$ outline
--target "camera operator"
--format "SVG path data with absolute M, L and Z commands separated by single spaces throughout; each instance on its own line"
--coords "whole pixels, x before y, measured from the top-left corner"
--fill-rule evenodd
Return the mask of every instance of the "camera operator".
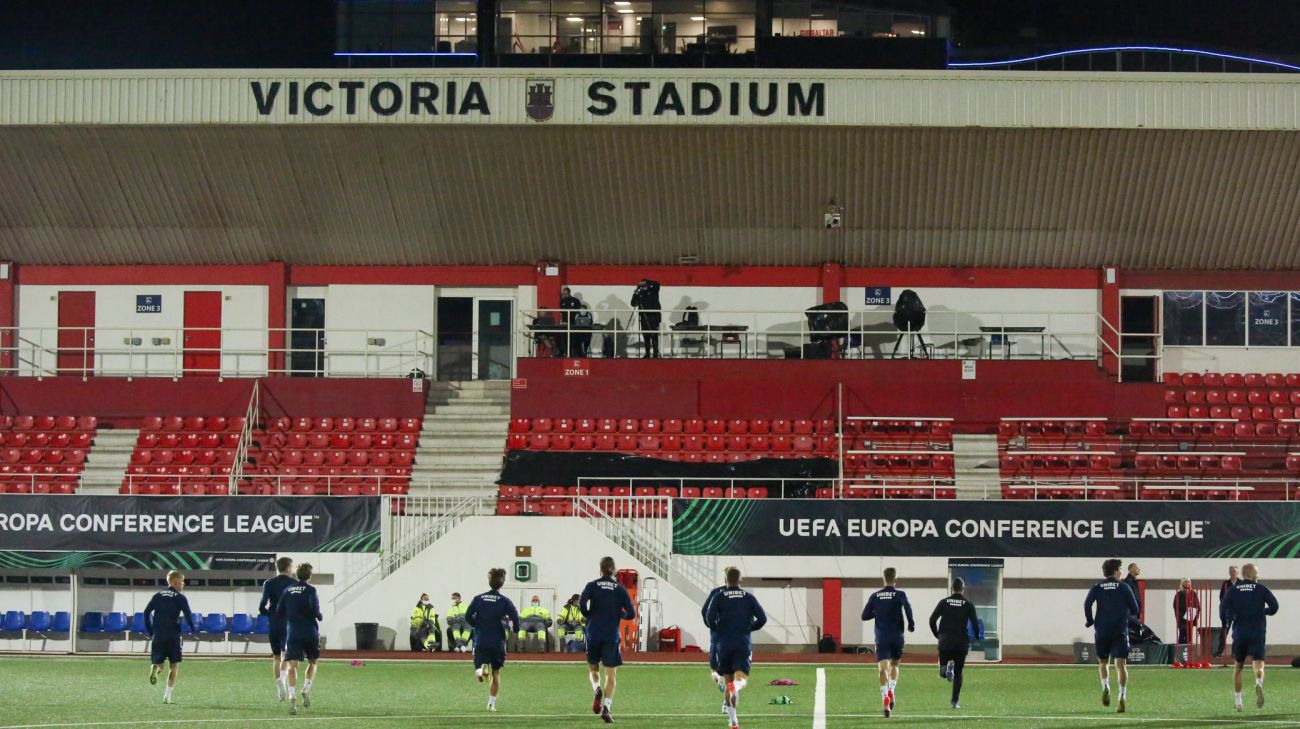
M 634 292 L 631 302 L 632 306 L 639 311 L 639 321 L 644 344 L 643 357 L 650 358 L 659 358 L 659 332 L 661 321 L 661 307 L 659 296 L 660 284 L 656 281 L 642 278 Z
M 574 332 L 573 313 L 583 305 L 578 298 L 572 295 L 571 289 L 566 286 L 561 289 L 560 308 L 560 321 L 566 326 L 558 341 L 558 345 L 556 349 L 556 356 L 563 357 L 573 356 L 577 346 L 578 335 Z

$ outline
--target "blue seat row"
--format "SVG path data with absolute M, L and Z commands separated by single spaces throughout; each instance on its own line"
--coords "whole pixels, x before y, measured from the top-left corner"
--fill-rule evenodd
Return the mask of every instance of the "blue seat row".
M 0 621 L 0 632 L 19 632 L 26 630 L 37 633 L 65 633 L 70 630 L 71 622 L 70 612 L 58 611 L 52 615 L 46 611 L 33 611 L 29 617 L 20 611 L 6 611 Z
M 223 613 L 202 614 L 193 613 L 195 630 L 184 629 L 189 634 L 265 635 L 269 633 L 269 618 L 260 614 L 255 618 L 249 614 L 239 613 L 229 617 Z M 0 632 L 67 633 L 71 627 L 71 618 L 69 612 L 59 611 L 52 615 L 46 611 L 33 611 L 29 616 L 20 611 L 6 611 L 0 621 Z M 87 612 L 82 616 L 79 631 L 86 634 L 146 633 L 143 613 L 137 612 L 129 618 L 125 612 Z

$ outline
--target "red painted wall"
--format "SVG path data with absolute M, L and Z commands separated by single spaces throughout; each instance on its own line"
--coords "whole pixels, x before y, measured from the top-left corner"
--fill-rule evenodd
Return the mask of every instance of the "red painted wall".
M 960 362 L 913 360 L 581 360 L 578 368 L 589 373 L 583 376 L 565 376 L 564 369 L 573 369 L 573 359 L 525 359 L 519 361 L 518 376 L 526 381 L 526 388 L 513 390 L 512 414 L 519 417 L 671 417 L 820 418 L 836 416 L 837 388 L 844 387 L 845 415 L 891 417 L 951 417 L 971 429 L 986 429 L 1002 417 L 1161 417 L 1164 411 L 1162 387 L 1152 384 L 1116 384 L 1091 362 L 979 360 L 975 381 L 962 380 Z
M 58 415 L 63 414 L 98 416 L 102 425 L 113 427 L 136 427 L 145 415 L 245 415 L 249 403 L 253 379 L 194 379 L 144 378 L 129 380 L 118 378 L 92 378 L 84 382 L 78 378 L 34 378 L 0 377 L 0 414 Z M 410 379 L 342 379 L 278 378 L 262 381 L 261 407 L 270 416 L 361 416 L 422 417 L 426 393 L 412 393 Z

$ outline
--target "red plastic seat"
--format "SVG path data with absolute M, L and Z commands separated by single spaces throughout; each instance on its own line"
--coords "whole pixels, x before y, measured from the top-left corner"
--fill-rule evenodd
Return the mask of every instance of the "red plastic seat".
M 402 433 L 418 433 L 421 428 L 421 418 L 401 418 L 398 423 L 398 431 Z
M 660 450 L 662 443 L 662 439 L 656 435 L 642 435 L 638 438 L 637 445 L 637 450 L 643 452 L 651 453 Z
M 614 436 L 616 450 L 633 452 L 637 449 L 638 437 L 633 434 L 622 433 Z
M 1220 387 L 1223 383 L 1223 377 L 1221 373 L 1210 372 L 1203 375 L 1203 385 L 1207 387 Z
M 682 421 L 683 429 L 683 433 L 690 435 L 699 435 L 704 433 L 705 429 L 705 424 L 703 420 L 696 418 L 690 418 Z
M 551 432 L 553 424 L 551 418 L 539 417 L 531 419 L 529 430 L 535 433 L 547 433 Z
M 662 422 L 656 418 L 648 418 L 640 420 L 640 432 L 648 434 L 656 434 L 661 432 L 662 428 Z
M 550 436 L 545 433 L 532 433 L 528 438 L 528 448 L 534 450 L 547 450 L 550 446 Z
M 550 450 L 571 450 L 573 436 L 567 433 L 554 433 L 550 435 Z M 408 451 L 395 451 L 395 453 L 400 454 L 410 453 Z
M 710 435 L 705 438 L 704 443 L 704 449 L 707 451 L 722 451 L 726 449 L 727 445 L 727 438 L 719 435 Z
M 568 418 L 557 418 L 552 420 L 552 432 L 559 433 L 572 433 L 574 430 L 574 423 L 572 419 Z
M 1257 388 L 1265 386 L 1265 379 L 1263 375 L 1258 373 L 1248 373 L 1244 375 L 1244 383 L 1246 387 L 1253 388 Z
M 393 433 L 397 431 L 399 426 L 398 419 L 393 417 L 384 417 L 376 419 L 377 432 L 386 433 Z
M 640 424 L 638 420 L 634 418 L 625 418 L 618 421 L 618 432 L 625 434 L 636 434 L 639 430 Z
M 1223 382 L 1226 387 L 1241 387 L 1245 385 L 1244 377 L 1238 373 L 1223 373 Z
M 1210 405 L 1227 403 L 1226 391 L 1219 389 L 1211 389 L 1205 391 L 1205 402 Z
M 730 435 L 744 435 L 748 433 L 749 427 L 749 421 L 744 419 L 732 419 L 727 421 L 726 428 L 726 433 Z
M 1200 386 L 1203 382 L 1201 373 L 1189 372 L 1187 373 L 1183 373 L 1181 383 L 1187 387 L 1191 387 Z

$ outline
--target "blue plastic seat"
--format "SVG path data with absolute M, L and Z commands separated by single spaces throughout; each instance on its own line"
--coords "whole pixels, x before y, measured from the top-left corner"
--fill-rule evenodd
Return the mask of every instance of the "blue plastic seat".
M 183 630 L 188 634 L 198 634 L 202 629 L 204 625 L 204 615 L 195 611 L 192 615 L 193 621 L 193 628 L 191 629 L 186 623 L 183 616 L 180 618 Z
M 57 633 L 68 633 L 71 628 L 71 617 L 69 611 L 57 611 L 54 616 L 50 631 Z
M 0 624 L 0 630 L 7 632 L 21 632 L 24 628 L 26 624 L 26 617 L 24 613 L 20 611 L 9 611 L 4 614 L 3 620 Z
M 46 632 L 50 630 L 52 623 L 52 619 L 50 613 L 46 611 L 33 611 L 30 615 L 28 621 L 28 630 L 34 632 Z
M 227 616 L 223 613 L 215 613 L 207 615 L 204 621 L 202 629 L 204 633 L 219 634 L 224 634 L 226 629 L 227 621 Z
M 238 613 L 232 616 L 229 632 L 233 635 L 248 635 L 254 633 L 254 625 L 252 617 L 248 614 Z
M 130 627 L 130 632 L 138 634 L 145 634 L 148 632 L 144 617 L 143 612 L 135 612 L 132 617 Z
M 254 624 L 253 633 L 256 635 L 269 635 L 269 616 L 264 614 L 259 614 L 255 620 Z
M 104 633 L 125 633 L 129 625 L 127 614 L 124 612 L 110 612 L 105 615 L 103 626 Z
M 81 623 L 80 631 L 84 633 L 99 633 L 103 632 L 104 616 L 103 612 L 88 612 L 83 615 Z

